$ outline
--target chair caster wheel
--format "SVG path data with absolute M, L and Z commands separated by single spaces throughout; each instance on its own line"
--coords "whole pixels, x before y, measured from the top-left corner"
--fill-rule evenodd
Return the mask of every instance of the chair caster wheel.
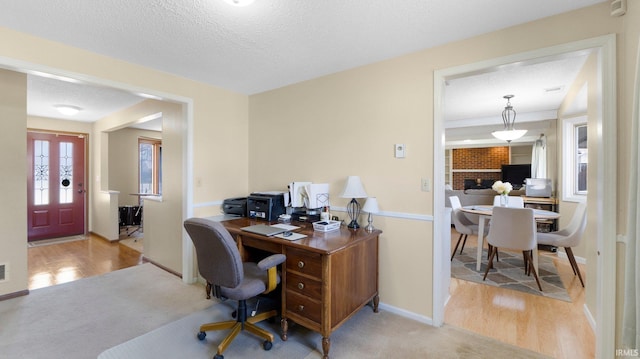
M 231 314 L 232 318 L 236 319 L 235 318 L 237 317 L 237 312 L 235 309 Z
M 197 334 L 197 338 L 202 341 L 203 340 L 204 340 L 206 336 L 206 332 L 205 332 L 202 331 Z
M 270 350 L 270 348 L 271 350 L 273 345 L 271 341 L 266 341 L 264 342 L 263 343 L 263 349 L 266 351 Z
M 215 359 L 224 359 L 223 355 L 217 354 L 212 358 Z

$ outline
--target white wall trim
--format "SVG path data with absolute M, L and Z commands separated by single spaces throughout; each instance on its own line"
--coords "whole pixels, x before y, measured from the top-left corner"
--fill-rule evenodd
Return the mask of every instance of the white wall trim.
M 425 221 L 432 222 L 434 218 L 432 215 L 411 213 L 401 212 L 385 211 L 381 211 L 381 212 L 374 214 L 374 218 L 378 216 L 379 217 L 385 217 L 406 219 L 410 220 Z M 218 201 L 203 202 L 194 204 L 193 208 L 219 207 L 223 201 L 217 200 Z M 346 207 L 331 207 L 331 211 L 347 213 Z M 367 215 L 364 212 L 360 215 Z
M 403 309 L 386 304 L 381 302 L 379 305 L 379 309 L 410 319 L 429 325 L 433 325 L 433 319 L 429 317 L 420 315 Z

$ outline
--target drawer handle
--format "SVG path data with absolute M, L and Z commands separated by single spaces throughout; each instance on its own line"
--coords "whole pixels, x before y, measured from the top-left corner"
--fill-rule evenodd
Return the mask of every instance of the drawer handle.
M 302 268 L 306 265 L 305 264 L 303 261 L 299 261 L 298 263 L 298 267 L 301 268 Z
M 300 282 L 299 282 L 297 286 L 299 287 L 297 288 L 301 290 L 304 289 L 305 287 L 304 283 Z
M 298 311 L 301 312 L 304 310 L 304 305 L 298 305 Z

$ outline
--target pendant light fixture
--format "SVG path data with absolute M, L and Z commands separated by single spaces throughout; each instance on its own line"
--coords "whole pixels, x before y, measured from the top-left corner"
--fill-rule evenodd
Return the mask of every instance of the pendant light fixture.
M 492 132 L 492 135 L 497 138 L 505 141 L 510 142 L 523 136 L 528 130 L 516 130 L 514 127 L 516 112 L 511 105 L 510 100 L 515 95 L 506 95 L 502 97 L 508 100 L 505 108 L 502 113 L 502 117 L 504 125 L 504 129 L 500 131 L 496 131 Z

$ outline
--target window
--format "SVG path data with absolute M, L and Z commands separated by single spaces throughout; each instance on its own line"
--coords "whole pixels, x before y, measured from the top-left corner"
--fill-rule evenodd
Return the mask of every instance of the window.
M 585 116 L 564 120 L 563 133 L 563 200 L 581 202 L 586 200 L 587 190 L 588 157 L 587 136 L 587 120 Z
M 156 139 L 139 138 L 139 193 L 162 194 L 162 148 L 161 141 Z

